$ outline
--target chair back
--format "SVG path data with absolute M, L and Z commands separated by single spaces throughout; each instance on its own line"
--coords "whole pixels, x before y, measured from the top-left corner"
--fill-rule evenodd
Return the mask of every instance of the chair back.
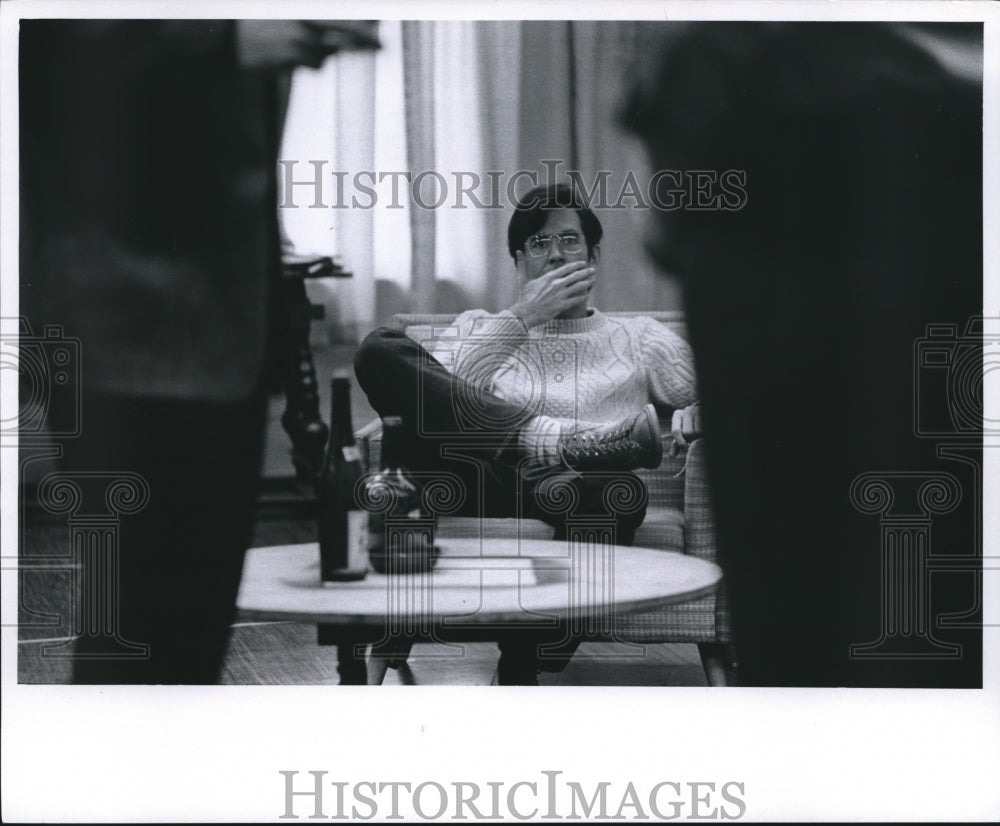
M 405 313 L 393 315 L 389 326 L 396 330 L 403 332 L 418 343 L 454 337 L 455 333 L 451 326 L 458 314 L 427 314 Z M 604 313 L 611 318 L 650 317 L 662 323 L 687 341 L 687 326 L 682 311 L 615 311 Z

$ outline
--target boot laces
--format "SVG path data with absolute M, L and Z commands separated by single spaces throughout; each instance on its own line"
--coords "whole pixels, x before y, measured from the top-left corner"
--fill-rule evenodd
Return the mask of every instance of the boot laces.
M 626 425 L 615 429 L 595 433 L 593 431 L 571 434 L 567 440 L 565 446 L 568 453 L 577 456 L 590 457 L 604 455 L 618 455 L 628 453 L 634 447 L 631 437 L 631 427 Z

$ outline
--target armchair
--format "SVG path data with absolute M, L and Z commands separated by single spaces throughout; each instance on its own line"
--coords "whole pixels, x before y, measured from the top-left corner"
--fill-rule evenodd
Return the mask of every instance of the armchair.
M 658 469 L 636 471 L 648 486 L 650 496 L 646 519 L 636 534 L 634 545 L 689 554 L 715 562 L 715 534 L 705 470 L 705 447 L 703 439 L 698 439 L 678 457 L 667 458 Z M 618 615 L 613 620 L 611 633 L 599 639 L 633 643 L 697 643 L 708 683 L 713 686 L 732 684 L 735 680 L 735 668 L 731 654 L 731 628 L 724 589 L 720 587 L 716 593 L 696 600 L 659 609 Z M 552 528 L 539 520 L 458 517 L 447 516 L 440 519 L 437 535 L 444 537 L 514 537 L 549 539 Z M 391 326 L 433 350 L 434 339 L 455 319 L 454 315 L 399 314 L 393 317 Z M 378 467 L 381 427 L 376 419 L 357 433 L 363 459 L 368 468 Z M 611 312 L 610 316 L 650 316 L 683 336 L 687 335 L 681 312 Z M 669 422 L 661 422 L 665 433 L 669 431 Z

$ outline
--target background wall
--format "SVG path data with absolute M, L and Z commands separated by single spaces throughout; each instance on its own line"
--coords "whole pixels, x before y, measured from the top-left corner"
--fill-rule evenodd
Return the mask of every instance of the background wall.
M 609 203 L 616 202 L 630 172 L 644 191 L 651 173 L 640 146 L 619 127 L 627 87 L 662 23 L 601 21 L 386 21 L 380 26 L 384 48 L 377 55 L 338 55 L 318 71 L 299 70 L 294 79 L 282 158 L 291 161 L 294 182 L 313 181 L 316 161 L 322 161 L 322 207 L 315 207 L 315 186 L 299 185 L 292 190 L 295 207 L 281 210 L 287 233 L 298 251 L 336 254 L 355 277 L 345 281 L 326 280 L 308 285 L 312 299 L 327 306 L 328 325 L 317 336 L 351 341 L 398 311 L 456 311 L 474 306 L 499 311 L 516 298 L 516 278 L 504 239 L 511 209 L 506 186 L 517 170 L 537 172 L 540 182 L 547 182 L 546 160 L 560 182 L 574 169 L 589 190 L 604 175 Z M 618 208 L 595 208 L 607 232 L 594 304 L 606 309 L 679 309 L 680 293 L 673 280 L 655 275 L 642 247 L 650 213 L 625 196 Z M 433 203 L 441 192 L 431 171 L 441 174 L 448 187 L 445 201 L 434 210 L 419 207 L 401 173 L 424 174 L 423 203 Z M 477 173 L 482 183 L 473 190 L 481 202 L 501 208 L 476 208 L 469 198 L 456 195 L 456 173 Z M 375 190 L 375 198 L 353 186 L 356 173 L 367 171 L 361 183 Z M 523 173 L 514 194 L 523 194 L 532 184 Z M 487 172 L 496 175 L 500 190 L 491 193 Z M 338 194 L 336 172 L 342 177 L 343 195 Z M 332 208 L 339 199 L 347 208 Z

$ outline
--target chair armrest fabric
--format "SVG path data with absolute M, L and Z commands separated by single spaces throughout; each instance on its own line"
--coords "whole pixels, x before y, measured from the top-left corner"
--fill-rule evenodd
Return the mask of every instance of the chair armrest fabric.
M 716 562 L 716 547 L 714 521 L 711 506 L 707 474 L 704 439 L 697 439 L 690 446 L 687 452 L 687 464 L 684 487 L 684 507 L 686 531 L 686 553 L 711 561 Z

